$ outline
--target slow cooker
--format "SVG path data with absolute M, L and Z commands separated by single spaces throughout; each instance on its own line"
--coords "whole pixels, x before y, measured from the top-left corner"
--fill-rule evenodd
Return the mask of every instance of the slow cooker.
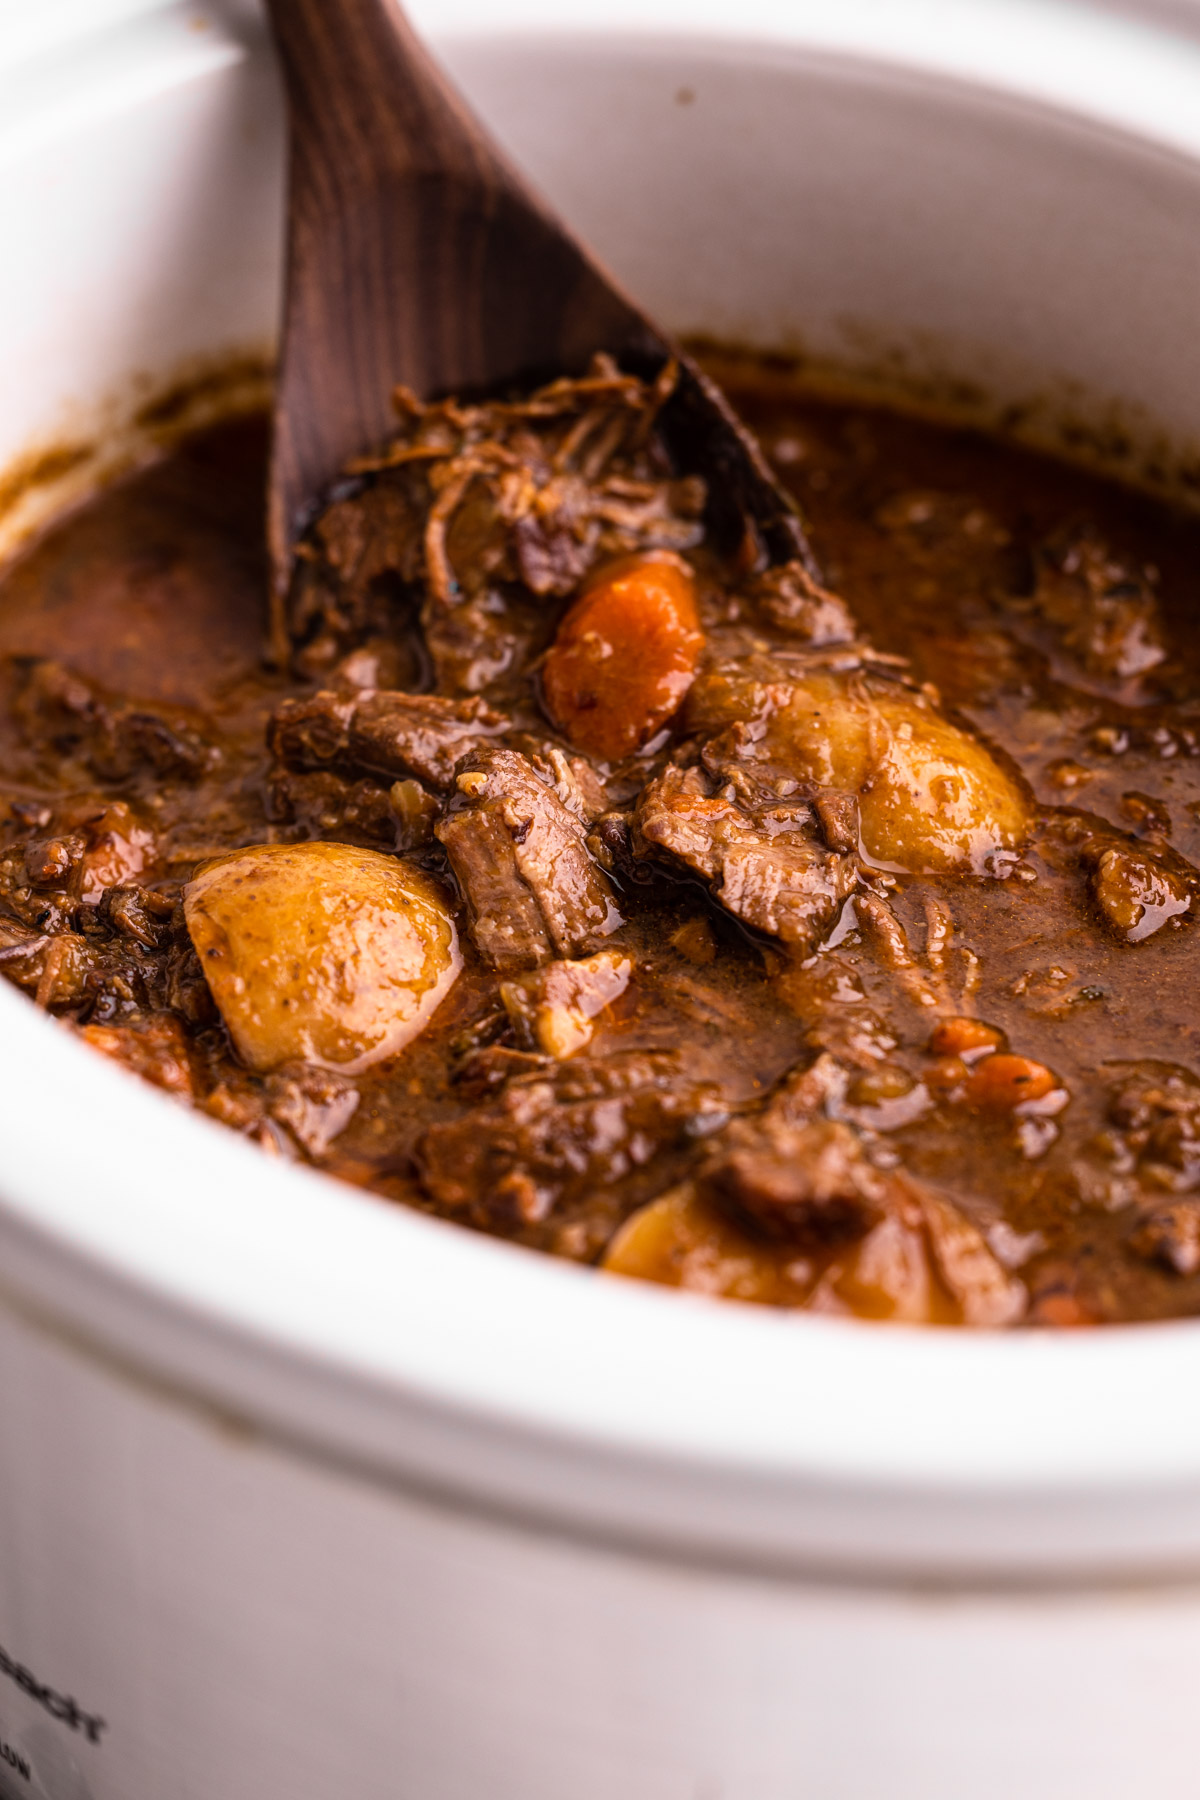
M 598 1276 L 420 1217 L 266 1156 L 111 1067 L 0 984 L 0 1795 L 57 1800 L 799 1800 L 1119 1800 L 1192 1796 L 1200 1627 L 1200 1326 L 1188 1322 L 1074 1334 L 952 1333 L 789 1316 Z M 1200 13 L 1015 0 L 576 0 L 421 0 L 412 17 L 507 148 L 644 305 L 676 331 L 788 352 L 821 379 L 888 391 L 1087 453 L 1164 490 L 1194 491 L 1200 442 Z M 46 0 L 0 14 L 0 549 L 15 551 L 28 533 L 190 420 L 263 399 L 279 307 L 283 124 L 269 38 L 250 0 Z

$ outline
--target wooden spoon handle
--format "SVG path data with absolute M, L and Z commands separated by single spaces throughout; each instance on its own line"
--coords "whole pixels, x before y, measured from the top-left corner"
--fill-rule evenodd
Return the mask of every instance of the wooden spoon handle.
M 276 420 L 269 528 L 273 565 L 286 580 L 291 545 L 305 524 L 305 506 L 326 489 L 346 460 L 383 440 L 396 425 L 390 393 L 401 382 L 424 397 L 579 369 L 598 348 L 661 361 L 666 346 L 494 150 L 422 48 L 394 0 L 267 0 L 283 63 L 291 130 L 287 307 L 282 336 L 283 381 Z
M 292 117 L 294 159 L 304 166 L 314 163 L 345 193 L 372 182 L 386 169 L 401 177 L 420 171 L 442 174 L 458 169 L 467 180 L 496 180 L 499 163 L 466 111 L 444 83 L 395 0 L 267 0 L 284 74 Z

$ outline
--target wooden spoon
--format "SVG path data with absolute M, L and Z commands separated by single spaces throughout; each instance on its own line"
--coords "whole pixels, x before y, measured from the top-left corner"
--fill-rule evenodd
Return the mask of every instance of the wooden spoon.
M 816 574 L 800 518 L 773 478 L 759 447 L 712 382 L 624 295 L 517 174 L 431 60 L 393 0 L 267 0 L 284 72 L 290 127 L 290 177 L 286 298 L 267 516 L 274 588 L 273 636 L 276 655 L 286 658 L 285 603 L 295 544 L 347 461 L 380 445 L 397 429 L 391 390 L 402 383 L 424 400 L 454 393 L 475 394 L 582 371 L 594 352 L 607 351 L 629 372 L 650 378 L 673 356 L 681 377 L 660 422 L 681 468 L 704 474 L 710 484 L 712 525 L 761 564 L 799 558 Z

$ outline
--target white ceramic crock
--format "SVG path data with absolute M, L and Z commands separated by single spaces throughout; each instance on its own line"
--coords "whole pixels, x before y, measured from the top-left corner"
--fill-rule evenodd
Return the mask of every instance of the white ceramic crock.
M 1188 1324 L 1073 1336 L 922 1333 L 781 1316 L 608 1280 L 458 1232 L 270 1160 L 84 1051 L 0 982 L 0 1795 L 72 1800 L 961 1800 L 1192 1800 L 1200 1645 L 1200 1327 Z M 934 380 L 980 411 L 1016 403 L 1028 432 L 1084 421 L 1138 467 L 1185 479 L 1200 441 L 1200 18 L 1001 0 L 425 0 L 413 11 L 485 117 L 644 303 L 675 328 L 778 347 L 911 385 Z M 269 354 L 277 304 L 281 150 L 278 98 L 261 23 L 249 5 L 3 0 L 0 20 L 0 466 L 65 441 L 92 448 L 0 519 L 10 539 L 130 447 L 129 420 L 148 394 L 188 370 Z

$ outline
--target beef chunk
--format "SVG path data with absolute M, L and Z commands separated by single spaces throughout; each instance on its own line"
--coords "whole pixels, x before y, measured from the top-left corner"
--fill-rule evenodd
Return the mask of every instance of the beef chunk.
M 1189 875 L 1195 874 L 1183 860 L 1168 853 L 1157 855 L 1130 842 L 1104 845 L 1101 841 L 1084 854 L 1090 865 L 1090 891 L 1107 925 L 1114 934 L 1130 944 L 1144 940 L 1191 909 L 1195 890 Z
M 604 784 L 593 767 L 584 757 L 570 754 L 557 745 L 528 733 L 511 733 L 508 739 L 509 746 L 527 756 L 539 776 L 553 787 L 560 800 L 582 821 L 590 824 L 608 809 L 608 800 Z
M 301 772 L 283 769 L 273 772 L 268 786 L 268 816 L 275 822 L 294 824 L 308 838 L 334 838 L 357 844 L 396 848 L 401 822 L 391 804 L 388 788 L 370 779 L 348 780 L 329 770 Z
M 755 1113 L 732 1121 L 712 1140 L 696 1177 L 699 1191 L 773 1239 L 807 1242 L 812 1247 L 862 1235 L 879 1213 L 880 1177 L 865 1161 L 857 1132 L 834 1118 L 847 1088 L 847 1074 L 834 1056 L 823 1052 L 809 1063 L 791 1068 Z
M 268 1077 L 263 1088 L 266 1109 L 272 1119 L 284 1126 L 309 1156 L 319 1158 L 345 1129 L 359 1106 L 359 1091 L 352 1082 L 335 1072 L 304 1065 L 283 1069 Z
M 161 965 L 161 994 L 163 1003 L 195 1027 L 214 1026 L 220 1019 L 208 982 L 187 933 L 182 904 L 178 902 L 172 920 L 172 941 Z
M 130 883 L 151 869 L 158 855 L 157 839 L 136 808 L 120 800 L 108 804 L 83 802 L 65 809 L 64 822 L 68 827 L 83 834 L 86 844 L 79 874 L 80 899 L 87 905 L 98 903 L 104 890 L 113 885 Z
M 283 764 L 300 769 L 337 765 L 353 771 L 370 771 L 390 777 L 413 777 L 442 792 L 450 787 L 456 763 L 469 751 L 505 729 L 509 721 L 476 698 L 454 700 L 435 695 L 380 691 L 351 696 L 322 690 L 309 699 L 284 701 L 273 714 L 268 735 L 271 751 Z
M 1023 1283 L 1003 1267 L 978 1228 L 955 1203 L 943 1195 L 900 1177 L 897 1186 L 907 1190 L 908 1202 L 919 1209 L 925 1240 L 934 1270 L 952 1300 L 957 1318 L 970 1327 L 995 1328 L 1012 1325 L 1020 1320 L 1028 1308 L 1028 1293 Z M 864 1253 L 871 1242 L 870 1234 L 863 1244 Z
M 227 1068 L 214 1082 L 211 1055 L 191 1042 L 179 1018 L 169 1011 L 150 1011 L 131 1016 L 117 1024 L 89 1023 L 79 1030 L 83 1041 L 167 1092 L 198 1105 L 228 1125 L 277 1151 L 294 1154 L 297 1146 L 310 1157 L 321 1157 L 346 1127 L 359 1105 L 359 1091 L 351 1081 L 335 1072 L 300 1064 L 289 1065 L 263 1080 Z
M 805 800 L 767 801 L 730 782 L 720 784 L 699 766 L 686 770 L 671 766 L 644 790 L 636 815 L 636 829 L 648 849 L 665 853 L 713 883 L 714 896 L 745 923 L 810 952 L 826 937 L 858 878 L 854 858 L 825 848 L 817 836 L 815 809 Z
M 969 1325 L 990 1327 L 1012 1324 L 1024 1313 L 1028 1299 L 1023 1285 L 1006 1272 L 975 1225 L 953 1201 L 899 1169 L 874 1167 L 859 1132 L 832 1116 L 842 1109 L 847 1078 L 834 1057 L 823 1053 L 811 1064 L 788 1073 L 757 1118 L 733 1122 L 713 1143 L 706 1171 L 712 1194 L 730 1201 L 767 1236 L 838 1259 L 825 1272 L 829 1291 L 868 1316 L 945 1318 L 935 1292 L 939 1287 L 950 1300 L 949 1317 Z
M 1025 1287 L 1005 1271 L 975 1224 L 951 1201 L 898 1169 L 873 1166 L 864 1137 L 837 1116 L 847 1080 L 834 1058 L 822 1054 L 810 1066 L 791 1071 L 757 1114 L 736 1119 L 708 1140 L 692 1177 L 636 1213 L 612 1241 L 604 1266 L 637 1275 L 766 1302 L 811 1305 L 815 1309 L 871 1317 L 992 1327 L 1012 1324 L 1025 1313 Z
M 1121 1200 L 1133 1200 L 1133 1226 L 1125 1243 L 1131 1254 L 1183 1277 L 1200 1273 L 1200 1122 L 1200 1082 L 1189 1069 L 1175 1065 L 1147 1062 L 1130 1067 L 1110 1097 L 1108 1115 L 1111 1129 L 1096 1141 L 1096 1147 L 1110 1156 L 1121 1178 L 1116 1191 Z
M 1032 796 L 1015 768 L 998 758 L 978 736 L 941 712 L 931 693 L 901 679 L 855 646 L 843 653 L 757 653 L 706 669 L 691 687 L 684 709 L 684 729 L 705 739 L 701 759 L 711 772 L 728 780 L 735 773 L 778 798 L 825 789 L 857 797 L 861 840 L 867 856 L 881 865 L 923 874 L 954 871 L 996 875 L 1009 867 L 1029 835 Z
M 492 592 L 447 607 L 434 599 L 426 602 L 420 614 L 424 641 L 439 691 L 460 695 L 478 694 L 515 668 L 532 647 L 529 628 L 520 605 L 506 595 Z
M 1166 653 L 1160 609 L 1152 578 L 1146 571 L 1124 564 L 1090 527 L 1067 529 L 1041 551 L 1033 603 L 1036 611 L 1058 632 L 1063 648 L 1082 673 L 1109 681 L 1126 681 L 1143 675 L 1163 661 Z
M 66 804 L 57 815 L 57 830 L 49 837 L 29 837 L 0 854 L 0 901 L 13 917 L 40 932 L 89 927 L 89 916 L 110 886 L 127 884 L 147 869 L 156 856 L 156 839 L 125 802 L 104 803 L 83 799 Z
M 80 833 L 71 833 L 43 839 L 33 839 L 26 842 L 23 853 L 24 872 L 29 883 L 39 889 L 63 890 L 68 887 L 72 874 L 82 860 L 87 847 L 86 838 Z
M 48 934 L 0 912 L 0 972 L 16 985 L 35 994 L 49 985 L 52 995 L 60 973 L 65 992 L 68 982 L 73 993 L 77 984 L 77 958 L 86 953 L 86 941 L 76 933 Z M 48 964 L 48 955 L 54 945 L 55 959 Z M 66 957 L 63 946 L 70 946 Z
M 753 580 L 744 591 L 752 606 L 772 625 L 814 646 L 848 643 L 856 637 L 856 626 L 844 601 L 838 596 L 819 586 L 800 562 L 794 561 L 767 570 Z
M 218 1078 L 199 1096 L 198 1105 L 212 1117 L 276 1154 L 294 1158 L 300 1150 L 315 1158 L 322 1157 L 349 1122 L 360 1100 L 356 1087 L 333 1073 L 300 1064 L 261 1080 L 225 1064 Z
M 216 763 L 219 753 L 181 709 L 143 709 L 127 702 L 105 699 L 99 689 L 50 659 L 29 662 L 13 711 L 30 742 L 47 744 L 57 753 L 77 756 L 98 778 L 122 782 L 140 774 L 164 780 L 195 781 Z
M 855 795 L 824 790 L 813 797 L 813 806 L 825 841 L 830 849 L 846 855 L 857 853 L 859 838 L 859 809 Z
M 469 907 L 471 935 L 484 961 L 495 967 L 513 969 L 535 967 L 552 957 L 552 941 L 536 895 L 525 881 L 517 861 L 513 831 L 498 808 L 477 808 L 442 821 L 434 830 L 444 846 Z
M 456 1121 L 430 1126 L 418 1144 L 417 1157 L 423 1189 L 438 1206 L 487 1229 L 506 1230 L 540 1224 L 556 1209 L 626 1177 L 672 1146 L 684 1144 L 722 1116 L 720 1097 L 712 1084 L 689 1076 L 678 1053 L 637 1053 L 565 1063 L 551 1075 L 535 1073 L 512 1080 L 496 1102 Z
M 1200 1199 L 1184 1198 L 1156 1208 L 1145 1217 L 1128 1239 L 1129 1247 L 1136 1255 L 1157 1263 L 1179 1276 L 1194 1276 L 1200 1269 Z
M 1185 1068 L 1150 1063 L 1139 1066 L 1114 1092 L 1108 1108 L 1110 1121 L 1119 1133 L 1119 1160 L 1135 1166 L 1141 1183 L 1153 1189 L 1180 1192 L 1200 1185 L 1200 1082 Z
M 864 1157 L 858 1136 L 845 1124 L 825 1119 L 791 1127 L 767 1116 L 756 1122 L 738 1122 L 722 1135 L 721 1149 L 706 1167 L 699 1183 L 700 1191 L 766 1234 L 810 1250 L 862 1236 L 881 1216 L 882 1180 Z
M 195 1098 L 196 1079 L 188 1044 L 180 1021 L 170 1013 L 152 1013 L 126 1024 L 116 1025 L 90 1024 L 82 1028 L 80 1035 L 89 1045 L 165 1091 L 188 1101 Z
M 0 853 L 0 900 L 11 916 L 36 932 L 54 932 L 73 929 L 79 923 L 83 860 L 88 845 L 82 833 L 62 832 L 48 838 L 31 838 Z
M 573 957 L 590 954 L 622 923 L 607 880 L 588 854 L 583 823 L 536 772 L 529 759 L 515 752 L 490 745 L 463 759 L 456 774 L 457 790 L 436 830 L 467 900 L 472 936 L 484 960 L 500 969 L 534 968 L 556 956 Z

